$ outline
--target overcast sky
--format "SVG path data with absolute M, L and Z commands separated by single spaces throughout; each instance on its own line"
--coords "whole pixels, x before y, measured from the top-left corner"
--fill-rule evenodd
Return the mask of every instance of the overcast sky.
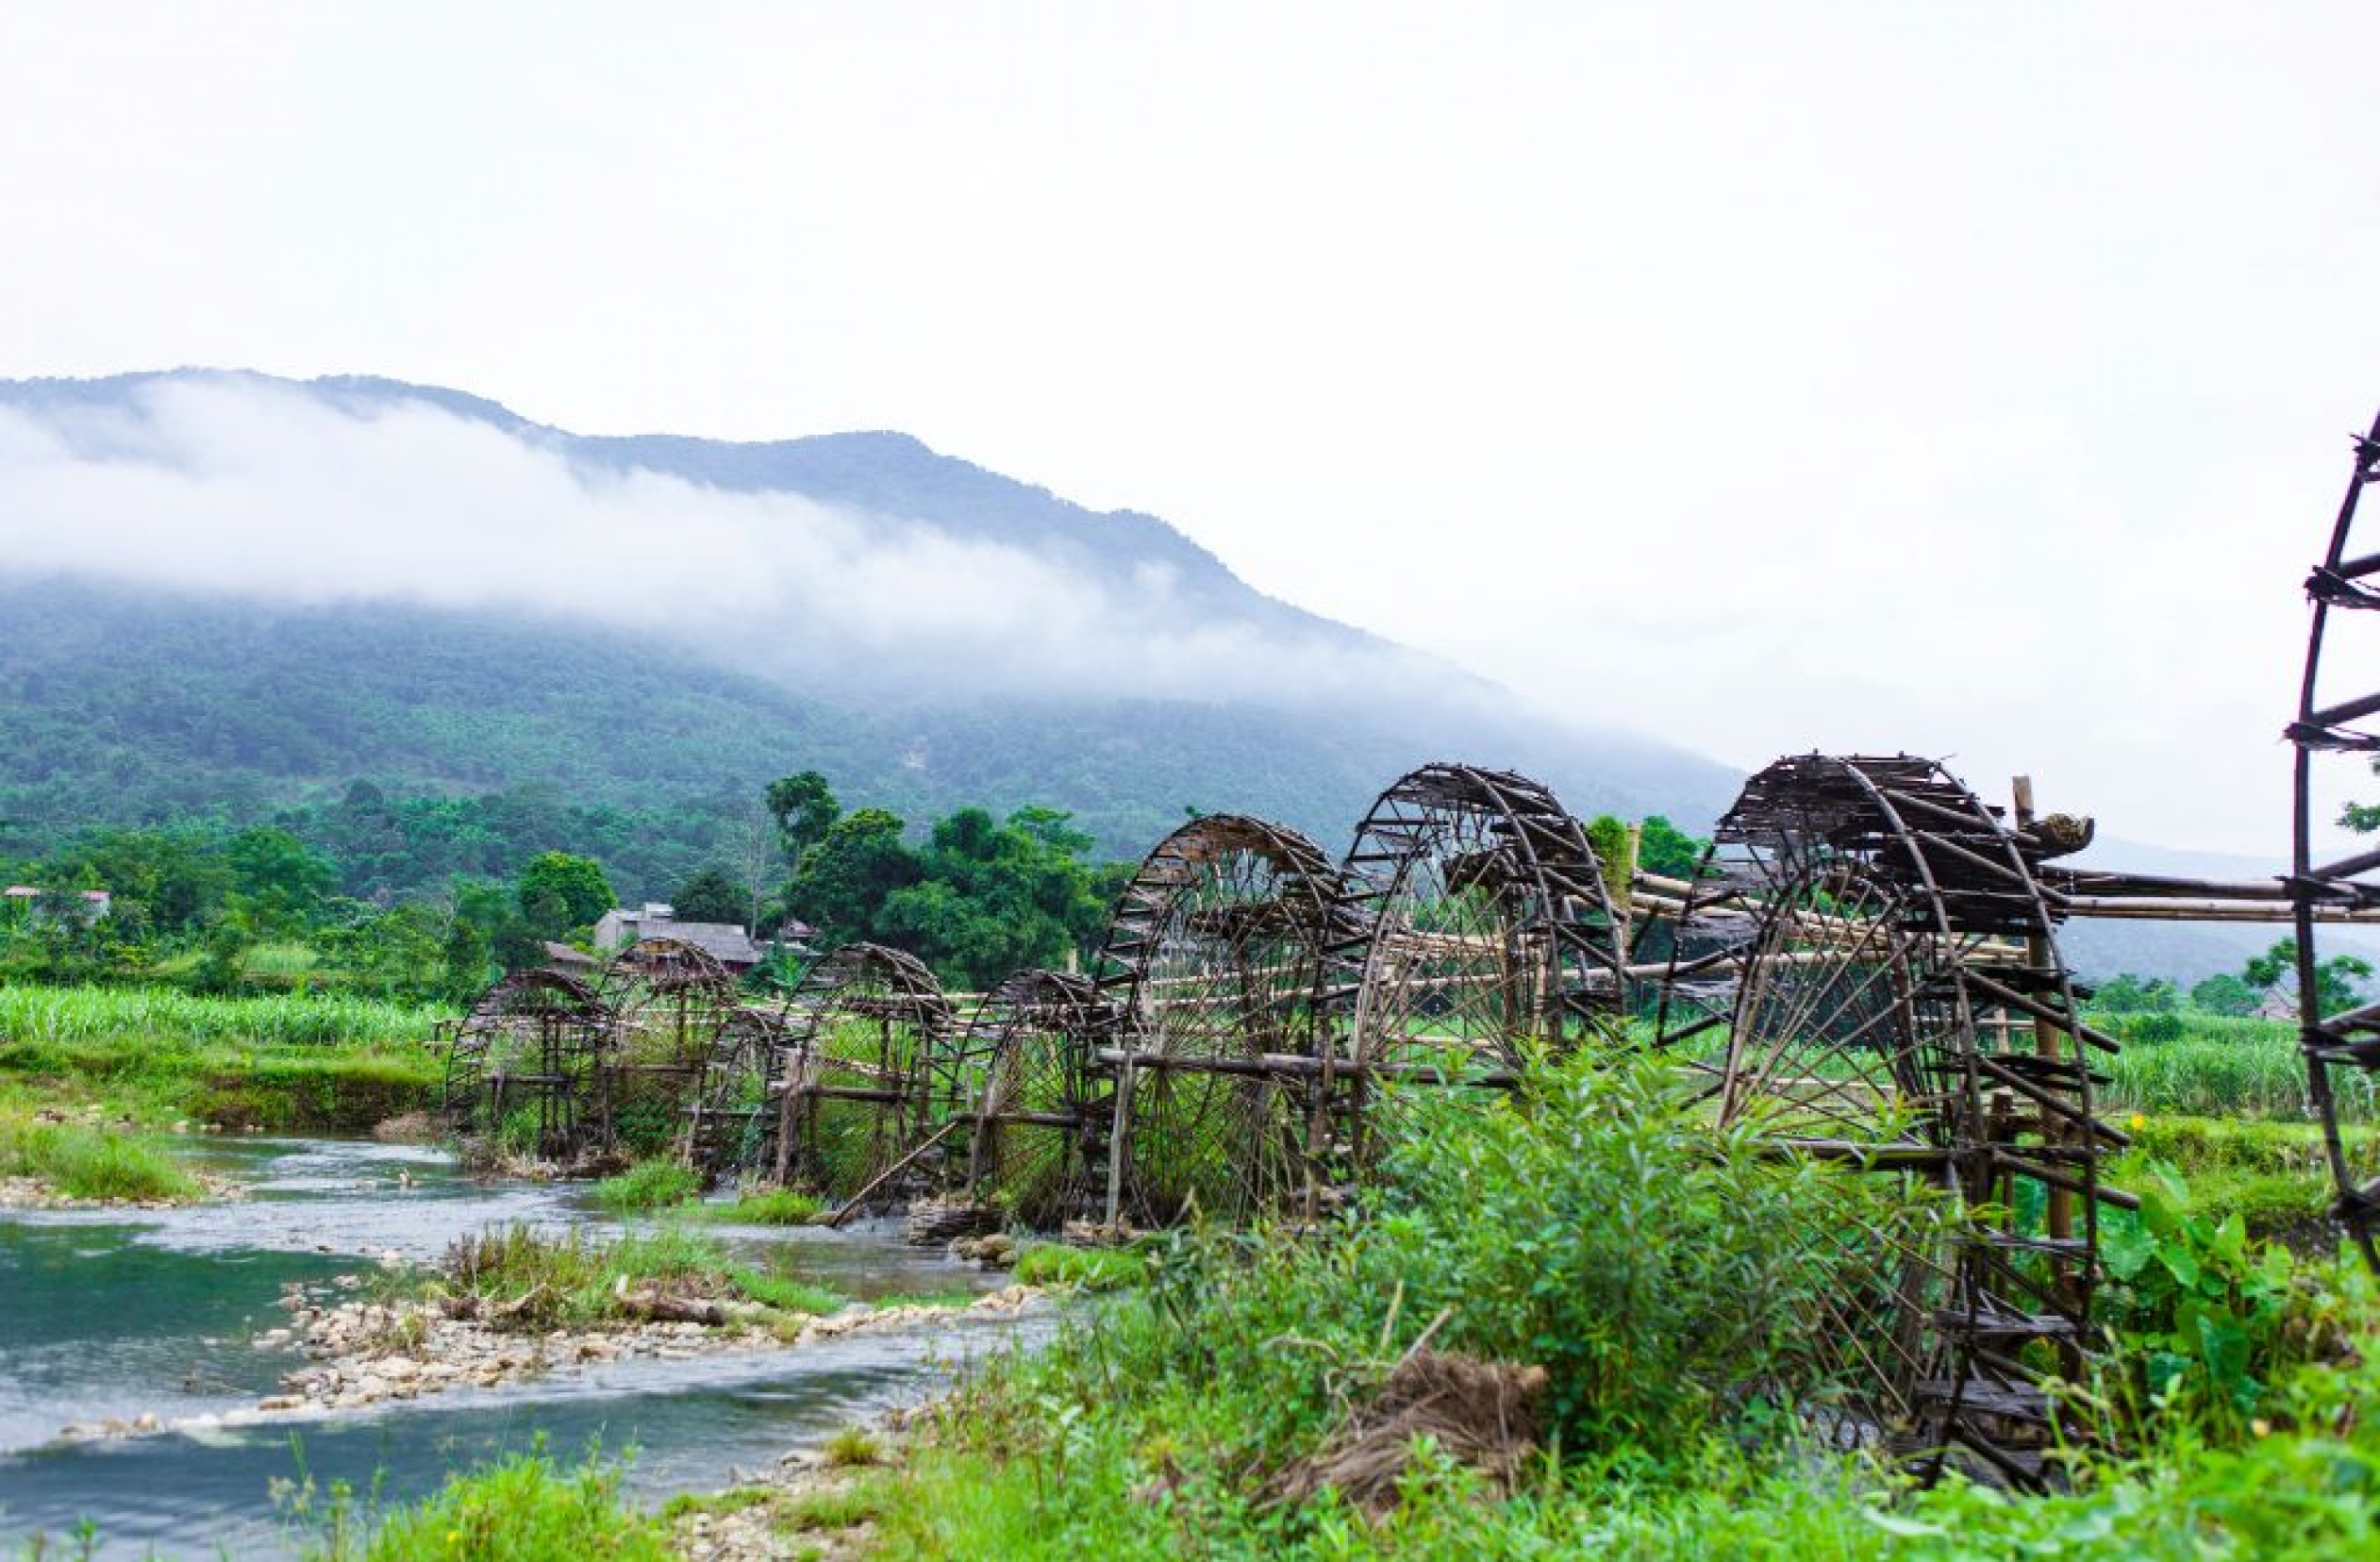
M 2121 836 L 2209 848 L 2274 849 L 2287 829 L 2284 749 L 2304 619 L 2298 590 L 2346 474 L 2346 435 L 2380 399 L 2380 5 L 1617 6 L 651 5 L 11 4 L 0 33 L 0 375 L 88 374 L 200 362 L 302 375 L 358 371 L 464 387 L 570 429 L 760 438 L 885 426 L 1090 504 L 1161 513 L 1272 593 L 1462 661 L 1562 711 L 1627 723 L 1743 766 L 1810 746 L 1933 752 L 1990 791 L 2017 768 Z

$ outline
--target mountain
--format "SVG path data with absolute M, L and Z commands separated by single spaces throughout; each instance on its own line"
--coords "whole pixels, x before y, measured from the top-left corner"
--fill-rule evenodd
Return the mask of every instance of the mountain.
M 1459 670 L 1256 592 L 1207 550 L 1151 515 L 1092 511 L 890 432 L 738 443 L 675 436 L 577 437 L 456 390 L 353 376 L 300 383 L 244 374 L 190 372 L 0 385 L 0 810 L 23 845 L 79 824 L 198 810 L 241 819 L 332 795 L 358 777 L 394 790 L 463 793 L 541 783 L 588 803 L 638 807 L 749 796 L 770 776 L 822 769 L 850 804 L 879 801 L 917 820 L 966 803 L 1071 808 L 1110 855 L 1136 856 L 1190 808 L 1264 813 L 1337 845 L 1382 785 L 1417 762 L 1457 756 L 1541 774 L 1580 812 L 1665 813 L 1700 829 L 1732 798 L 1736 778 L 1722 766 L 1643 738 L 1554 722 Z M 1013 611 L 976 577 L 1015 584 Z M 518 504 L 526 540 L 503 547 Z

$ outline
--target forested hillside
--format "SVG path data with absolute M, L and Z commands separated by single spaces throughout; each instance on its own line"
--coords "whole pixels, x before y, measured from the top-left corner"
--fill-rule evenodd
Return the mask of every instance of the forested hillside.
M 151 823 L 187 814 L 241 822 L 339 800 L 359 779 L 391 796 L 505 793 L 499 809 L 541 815 L 536 844 L 602 852 L 632 889 L 668 882 L 716 855 L 767 779 L 802 768 L 824 772 L 841 791 L 922 820 L 975 803 L 1002 811 L 1039 803 L 1072 810 L 1107 856 L 1135 856 L 1191 808 L 1269 813 L 1335 844 L 1383 783 L 1418 761 L 1456 751 L 1515 766 L 1543 766 L 1581 809 L 1707 820 L 1726 784 L 1715 767 L 1686 766 L 1676 779 L 1596 762 L 1557 739 L 1401 726 L 1396 710 L 1325 717 L 1246 705 L 991 698 L 957 706 L 837 704 L 623 633 L 552 621 L 369 605 L 306 609 L 56 580 L 0 582 L 0 811 L 17 849 L 40 846 L 86 823 Z

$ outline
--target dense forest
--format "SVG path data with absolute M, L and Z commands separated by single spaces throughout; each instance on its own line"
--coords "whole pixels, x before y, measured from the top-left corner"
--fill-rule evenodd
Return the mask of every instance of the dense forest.
M 0 874 L 39 895 L 15 897 L 0 920 L 0 979 L 60 982 L 167 982 L 210 991 L 346 989 L 391 997 L 469 999 L 497 972 L 542 962 L 550 940 L 590 945 L 590 926 L 616 903 L 665 899 L 687 920 L 740 923 L 761 935 L 799 922 L 818 948 L 865 939 L 917 952 L 957 987 L 981 989 L 1013 970 L 1095 958 L 1115 895 L 1138 859 L 1109 856 L 1065 811 L 1033 804 L 1006 812 L 966 806 L 917 825 L 879 803 L 847 809 L 825 775 L 811 770 L 685 809 L 626 809 L 567 803 L 544 786 L 470 796 L 396 795 L 359 779 L 329 802 L 276 810 L 261 823 L 240 823 L 214 813 L 81 828 L 42 846 L 0 847 Z M 1689 872 L 1702 843 L 1657 816 L 1644 822 L 1644 861 L 1658 872 Z M 804 952 L 784 951 L 755 979 L 784 980 Z M 1606 841 L 1623 826 L 1606 815 L 1593 826 Z M 108 892 L 104 916 L 85 892 Z
M 558 621 L 354 604 L 307 609 L 51 581 L 0 581 L 0 748 L 10 759 L 0 774 L 0 850 L 47 849 L 83 825 L 204 819 L 242 825 L 335 809 L 358 776 L 395 798 L 506 796 L 503 807 L 573 818 L 581 836 L 624 838 L 606 854 L 626 894 L 655 893 L 720 852 L 766 782 L 798 766 L 821 770 L 850 793 L 923 821 L 974 804 L 1004 813 L 1038 804 L 1065 809 L 1108 856 L 1137 856 L 1190 808 L 1257 812 L 1337 842 L 1388 780 L 1427 757 L 1464 756 L 1544 774 L 1579 806 L 1706 823 L 1733 788 L 1722 770 L 1650 745 L 1599 747 L 1508 723 L 1440 721 L 1419 727 L 1399 708 L 1317 713 L 1247 704 L 1002 698 L 937 705 L 803 688 L 792 673 L 766 678 L 652 640 Z

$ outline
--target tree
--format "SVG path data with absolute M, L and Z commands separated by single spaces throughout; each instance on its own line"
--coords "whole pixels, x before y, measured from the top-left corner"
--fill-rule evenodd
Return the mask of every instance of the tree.
M 776 825 L 781 852 L 788 865 L 798 872 L 805 854 L 824 841 L 842 812 L 824 776 L 816 771 L 807 771 L 769 783 L 764 795 L 770 813 Z
M 285 829 L 261 826 L 241 831 L 227 843 L 225 854 L 239 893 L 279 916 L 302 918 L 317 909 L 337 882 L 337 866 Z
M 2104 1015 L 2121 1015 L 2171 1013 L 2179 1007 L 2179 995 L 2173 982 L 2161 978 L 2145 979 L 2131 973 L 2120 973 L 2097 988 L 2092 999 L 2092 1007 Z
M 746 915 L 747 900 L 743 889 L 724 871 L 714 866 L 703 868 L 676 888 L 670 900 L 674 915 L 680 921 L 741 924 Z
M 1651 815 L 1643 819 L 1637 866 L 1645 872 L 1689 881 L 1696 876 L 1710 842 L 1681 831 L 1664 816 Z
M 2355 983 L 2375 973 L 2372 963 L 2356 955 L 2341 955 L 2318 962 L 2315 971 L 2318 1006 L 2321 1016 L 2328 1016 L 2357 1005 L 2362 1001 Z M 2266 992 L 2294 978 L 2299 951 L 2295 939 L 2282 939 L 2262 955 L 2250 957 L 2242 976 L 2247 986 Z
M 963 808 L 938 823 L 921 860 L 922 882 L 889 896 L 883 918 L 887 938 L 912 950 L 951 979 L 969 987 L 987 988 L 1019 968 L 1060 965 L 1071 950 L 1083 950 L 1105 930 L 1110 876 L 1094 871 L 1085 858 L 1093 841 L 1071 824 L 1071 815 L 1043 807 L 1024 807 L 999 823 L 983 808 Z
M 2209 1014 L 2230 1017 L 2245 1017 L 2253 1014 L 2257 1006 L 2257 993 L 2241 976 L 2229 973 L 2217 973 L 2196 984 L 2189 991 L 2190 1006 Z
M 818 928 L 822 947 L 879 937 L 888 898 L 920 880 L 923 868 L 903 840 L 904 821 L 885 809 L 866 807 L 836 820 L 822 838 L 804 851 L 784 896 L 788 912 Z
M 517 898 L 524 918 L 544 937 L 558 938 L 567 930 L 590 925 L 619 903 L 600 866 L 592 858 L 557 851 L 545 851 L 531 858 L 522 871 L 517 881 Z

